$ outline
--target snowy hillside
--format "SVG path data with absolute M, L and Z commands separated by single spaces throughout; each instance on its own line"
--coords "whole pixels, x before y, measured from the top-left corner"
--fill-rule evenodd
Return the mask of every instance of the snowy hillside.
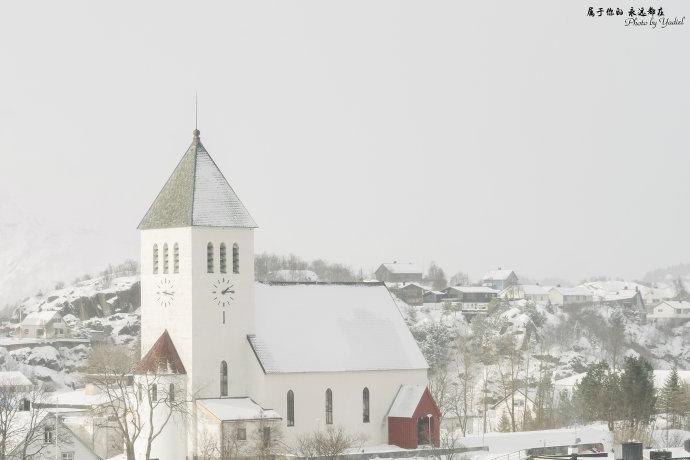
M 110 261 L 135 256 L 126 252 L 128 248 L 124 244 L 106 240 L 98 230 L 72 227 L 67 223 L 54 224 L 31 217 L 9 197 L 0 192 L 0 309 L 43 289 L 52 287 L 59 282 L 70 283 L 75 277 L 101 269 Z
M 27 298 L 10 311 L 10 321 L 3 323 L 3 335 L 0 339 L 0 367 L 4 370 L 21 370 L 27 377 L 48 383 L 50 388 L 61 389 L 82 383 L 80 373 L 86 365 L 92 344 L 103 340 L 136 347 L 140 333 L 140 286 L 135 264 L 127 263 L 93 277 L 89 276 L 66 286 L 46 291 Z M 38 340 L 27 337 L 18 337 L 17 328 L 20 319 L 31 313 L 41 311 L 58 311 L 69 328 L 69 337 L 59 340 Z

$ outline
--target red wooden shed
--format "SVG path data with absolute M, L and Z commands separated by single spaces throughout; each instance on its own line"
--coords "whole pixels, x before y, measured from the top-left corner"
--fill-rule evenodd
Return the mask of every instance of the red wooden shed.
M 402 385 L 399 390 L 388 414 L 388 443 L 407 449 L 414 449 L 421 445 L 427 445 L 432 444 L 438 448 L 440 440 L 440 412 L 427 387 L 423 385 Z

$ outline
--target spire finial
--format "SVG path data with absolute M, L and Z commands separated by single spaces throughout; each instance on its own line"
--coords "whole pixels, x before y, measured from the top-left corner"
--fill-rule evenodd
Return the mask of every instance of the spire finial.
M 200 135 L 200 131 L 198 129 L 198 96 L 196 92 L 195 93 L 195 130 L 193 131 L 193 135 L 195 140 L 198 140 Z

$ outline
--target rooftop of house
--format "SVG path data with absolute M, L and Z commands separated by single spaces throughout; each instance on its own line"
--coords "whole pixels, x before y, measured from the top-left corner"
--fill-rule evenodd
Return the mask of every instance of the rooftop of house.
M 39 311 L 28 314 L 22 321 L 22 326 L 44 326 L 54 321 L 60 321 L 62 318 L 57 311 L 49 310 L 45 310 L 43 311 Z
M 562 296 L 590 296 L 593 294 L 588 290 L 579 286 L 577 287 L 553 287 L 550 291 L 555 291 L 559 292 Z
M 456 291 L 462 293 L 476 293 L 493 294 L 497 294 L 499 291 L 487 286 L 453 286 L 446 288 L 446 291 Z
M 167 330 L 166 329 L 153 345 L 145 356 L 142 358 L 135 371 L 136 374 L 156 374 L 161 373 L 186 374 L 186 370 Z
M 255 292 L 256 320 L 255 335 L 248 338 L 261 365 L 266 373 L 329 372 L 406 369 L 427 369 L 428 365 L 387 288 L 382 283 L 258 283 Z
M 389 417 L 403 417 L 405 418 L 412 417 L 426 389 L 425 385 L 418 384 L 414 385 L 410 384 L 404 384 L 406 385 L 401 385 L 388 414 Z
M 253 420 L 278 420 L 282 418 L 275 410 L 263 408 L 249 397 L 232 397 L 230 398 L 220 398 L 198 399 L 197 403 L 203 406 L 210 413 L 220 421 Z
M 422 270 L 418 268 L 415 264 L 407 262 L 396 262 L 389 263 L 384 263 L 380 266 L 387 269 L 390 273 L 399 274 L 422 274 Z
M 511 274 L 515 274 L 513 270 L 505 269 L 499 269 L 501 268 L 495 270 L 491 270 L 486 273 L 482 279 L 482 281 L 493 280 L 507 280 Z
M 138 228 L 142 230 L 158 228 L 185 227 L 190 226 L 235 227 L 255 228 L 257 225 L 201 142 L 198 130 L 194 130 L 194 135 L 192 143 L 143 218 Z

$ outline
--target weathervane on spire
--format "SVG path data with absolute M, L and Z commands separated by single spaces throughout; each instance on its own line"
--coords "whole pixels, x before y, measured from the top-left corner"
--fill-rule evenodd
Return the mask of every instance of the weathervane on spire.
M 198 129 L 198 96 L 196 91 L 195 94 L 195 129 L 193 133 L 195 141 L 199 139 L 200 132 Z

